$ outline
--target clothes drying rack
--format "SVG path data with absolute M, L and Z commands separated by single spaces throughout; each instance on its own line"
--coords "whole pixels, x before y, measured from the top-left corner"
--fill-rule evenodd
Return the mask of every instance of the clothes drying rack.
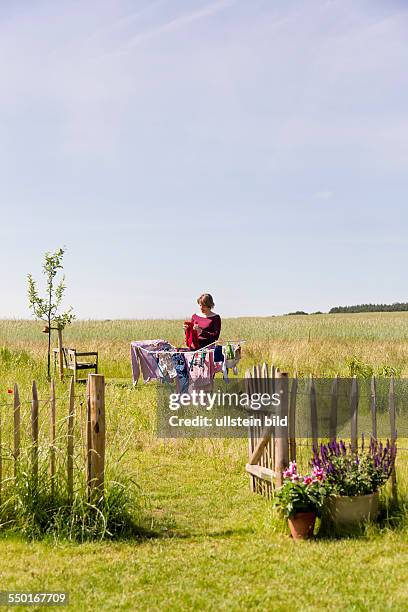
M 246 343 L 246 340 L 217 340 L 202 348 L 196 349 L 191 349 L 187 347 L 176 347 L 173 349 L 148 349 L 140 347 L 143 351 L 156 354 L 155 355 L 163 353 L 164 354 L 170 354 L 190 352 L 196 352 L 212 350 L 217 346 L 232 345 L 241 345 Z

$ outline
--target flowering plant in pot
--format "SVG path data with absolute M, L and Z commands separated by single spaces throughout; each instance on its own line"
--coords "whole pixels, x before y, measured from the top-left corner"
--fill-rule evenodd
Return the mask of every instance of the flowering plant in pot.
M 349 524 L 356 523 L 369 518 L 375 519 L 378 514 L 378 507 L 379 489 L 388 479 L 394 467 L 396 455 L 396 444 L 387 440 L 385 445 L 371 437 L 369 445 L 365 448 L 365 440 L 363 434 L 360 448 L 354 449 L 343 441 L 332 440 L 327 444 L 321 444 L 319 448 L 314 448 L 312 463 L 313 470 L 317 468 L 323 470 L 327 489 L 330 496 L 327 506 L 330 518 L 337 524 Z
M 291 533 L 294 539 L 303 539 L 310 538 L 313 534 L 316 516 L 320 515 L 326 494 L 324 471 L 319 466 L 313 467 L 312 473 L 303 476 L 297 472 L 296 462 L 291 462 L 288 469 L 283 472 L 284 483 L 282 487 L 276 491 L 274 501 L 275 505 L 279 508 L 280 512 L 288 521 Z

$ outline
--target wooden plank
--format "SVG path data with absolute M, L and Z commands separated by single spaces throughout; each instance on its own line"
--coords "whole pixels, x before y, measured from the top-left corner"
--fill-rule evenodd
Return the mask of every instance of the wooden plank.
M 329 420 L 329 437 L 331 440 L 335 440 L 337 436 L 337 430 L 338 408 L 338 376 L 337 374 L 333 381 L 331 388 L 331 400 Z
M 260 368 L 259 364 L 254 364 L 252 371 L 252 394 L 256 394 L 260 393 Z M 256 449 L 260 441 L 262 434 L 260 426 L 255 426 L 254 428 L 255 440 L 254 438 L 255 449 Z M 257 493 L 263 493 L 262 482 L 256 478 L 255 483 L 255 489 Z M 256 462 L 256 463 L 260 462 L 263 451 L 263 447 L 262 450 Z M 251 462 L 251 457 L 248 461 Z
M 249 464 L 254 465 L 258 463 L 263 452 L 266 446 L 271 438 L 271 435 L 273 430 L 273 426 L 265 427 L 262 432 L 261 432 L 255 447 L 252 454 L 249 459 Z
M 264 362 L 261 369 L 262 388 L 262 393 L 269 393 L 269 380 L 268 369 L 268 365 Z
M 253 379 L 253 392 L 255 393 L 259 393 L 261 392 L 260 385 L 260 366 L 257 364 L 253 366 L 253 371 L 252 375 Z
M 264 364 L 259 364 L 259 386 L 258 391 L 260 395 L 263 395 L 265 391 L 265 384 L 267 384 L 267 380 L 265 380 L 264 375 Z M 265 446 L 264 450 L 260 457 L 258 464 L 262 467 L 268 467 L 267 462 L 268 442 Z M 259 481 L 260 491 L 263 496 L 268 496 L 268 484 L 262 479 Z M 262 417 L 262 409 L 260 412 Z
M 73 377 L 72 377 L 70 382 L 69 401 L 68 423 L 67 442 L 67 475 L 68 497 L 69 501 L 72 502 L 73 496 L 73 484 L 74 462 L 73 456 L 74 452 L 74 427 L 75 405 L 75 389 Z
M 391 442 L 395 442 L 397 437 L 396 422 L 396 415 L 395 392 L 395 381 L 394 376 L 391 376 L 390 381 L 389 395 L 388 402 L 389 407 L 390 427 L 390 432 Z M 392 495 L 395 500 L 397 497 L 397 484 L 395 464 L 391 474 Z
M 246 471 L 251 475 L 255 476 L 260 479 L 273 483 L 273 479 L 276 477 L 276 473 L 274 470 L 264 467 L 258 465 L 246 464 Z
M 38 415 L 39 407 L 37 386 L 35 381 L 33 381 L 32 388 L 31 416 L 32 449 L 32 473 L 34 485 L 36 485 L 38 478 Z
M 275 431 L 273 431 L 270 444 L 271 452 L 270 451 L 271 457 L 271 468 L 275 470 L 276 468 L 275 442 Z M 276 369 L 274 365 L 272 364 L 270 368 L 270 390 L 271 394 L 275 394 L 275 387 Z
M 254 436 L 253 438 L 254 432 L 253 427 L 248 427 L 248 458 L 252 457 L 254 446 Z M 251 372 L 247 369 L 245 373 L 245 393 L 251 396 Z M 250 490 L 255 493 L 255 477 L 252 475 L 250 475 Z
M 275 427 L 275 457 L 276 461 L 275 465 L 276 477 L 276 486 L 279 487 L 283 485 L 283 471 L 288 467 L 289 461 L 289 444 L 287 427 L 281 426 L 280 425 Z M 276 391 L 280 396 L 280 406 L 279 415 L 281 419 L 285 418 L 288 419 L 288 401 L 289 387 L 288 374 L 280 371 L 276 380 Z
M 312 443 L 313 447 L 318 448 L 318 430 L 317 407 L 317 401 L 315 383 L 313 378 L 311 375 L 310 380 L 310 411 L 311 423 Z
M 377 440 L 377 399 L 376 380 L 375 376 L 372 376 L 371 381 L 371 392 L 370 405 L 372 424 L 372 436 Z
M 271 381 L 269 374 L 269 368 L 268 363 L 264 362 L 261 369 L 262 389 L 262 393 L 270 396 L 272 392 L 272 388 Z M 260 461 L 261 466 L 269 469 L 272 467 L 272 463 L 273 459 L 271 449 L 273 434 L 266 445 Z M 262 479 L 263 493 L 266 497 L 270 497 L 271 493 L 271 483 Z M 264 414 L 269 412 L 267 410 L 263 410 Z
M 105 383 L 103 375 L 94 374 L 90 374 L 88 378 L 89 384 L 89 410 L 90 432 L 90 439 L 88 446 L 90 453 L 90 477 L 88 481 L 89 497 L 99 496 L 103 493 L 104 481 L 105 449 Z
M 275 385 L 276 369 L 274 365 L 272 364 L 270 368 L 270 372 L 271 388 L 271 392 L 274 393 L 275 391 Z
M 21 426 L 21 410 L 19 394 L 18 385 L 14 383 L 14 409 L 13 413 L 14 435 L 14 477 L 18 476 L 17 475 L 18 464 L 20 453 Z
M 53 497 L 55 490 L 56 458 L 55 460 L 56 451 L 56 405 L 55 388 L 55 384 L 54 380 L 51 380 L 50 387 L 50 467 L 51 489 L 51 493 Z
M 358 409 L 359 395 L 358 382 L 356 376 L 353 376 L 351 389 L 350 408 L 351 432 L 351 448 L 352 452 L 356 452 L 358 447 Z
M 296 411 L 297 393 L 298 383 L 297 372 L 295 372 L 291 387 L 290 398 L 289 413 L 288 424 L 289 446 L 289 455 L 291 461 L 296 461 Z
M 63 378 L 63 348 L 62 331 L 61 327 L 58 326 L 57 330 L 58 338 L 58 358 L 59 374 L 59 378 L 62 382 Z

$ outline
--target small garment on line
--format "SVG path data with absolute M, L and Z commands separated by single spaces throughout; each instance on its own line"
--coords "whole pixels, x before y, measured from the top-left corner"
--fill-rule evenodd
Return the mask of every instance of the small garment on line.
M 214 365 L 212 351 L 195 351 L 197 352 L 185 354 L 188 365 L 190 380 L 190 390 L 199 388 L 211 384 L 214 373 Z
M 162 352 L 158 354 L 158 365 L 160 370 L 160 374 L 164 379 L 168 381 L 176 377 L 177 373 L 171 353 Z
M 188 369 L 187 362 L 185 357 L 186 353 L 173 353 L 172 356 L 177 378 L 176 379 L 177 385 L 177 389 L 178 393 L 187 393 L 189 386 L 189 374 Z
M 170 350 L 174 348 L 169 342 L 161 339 L 154 340 L 135 341 L 131 343 L 131 359 L 133 384 L 137 384 L 141 372 L 144 382 L 149 382 L 150 380 L 159 378 L 160 372 L 157 361 L 153 352 L 152 351 Z
M 237 365 L 241 357 L 241 349 L 240 345 L 235 345 L 234 348 L 231 344 L 227 344 L 222 348 L 224 359 L 222 366 L 223 376 L 225 381 L 228 382 L 228 370 L 232 369 L 234 374 L 238 375 Z

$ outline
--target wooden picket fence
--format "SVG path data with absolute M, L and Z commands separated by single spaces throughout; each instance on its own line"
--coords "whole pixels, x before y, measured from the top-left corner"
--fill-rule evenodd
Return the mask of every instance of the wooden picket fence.
M 62 482 L 66 483 L 66 491 L 69 500 L 73 500 L 75 481 L 82 479 L 85 473 L 88 498 L 103 494 L 105 463 L 105 383 L 103 375 L 90 374 L 87 382 L 86 393 L 76 395 L 73 378 L 70 382 L 68 393 L 60 397 L 56 396 L 55 384 L 52 379 L 46 399 L 39 397 L 37 383 L 33 381 L 30 399 L 21 400 L 19 387 L 17 382 L 12 390 L 13 401 L 0 405 L 0 499 L 7 486 L 17 475 L 22 460 L 27 461 L 28 456 L 32 477 L 32 482 L 36 485 L 39 475 L 39 457 L 45 448 L 48 458 L 52 494 L 56 479 L 62 468 L 65 472 Z
M 297 445 L 309 447 L 311 457 L 312 447 L 336 438 L 339 432 L 338 421 L 339 387 L 340 378 L 336 377 L 332 381 L 326 417 L 327 424 L 324 435 L 319 435 L 318 404 L 319 399 L 314 378 L 310 377 L 307 391 L 310 414 L 310 437 L 302 439 L 303 432 L 297 437 L 296 427 L 297 405 L 299 379 L 296 375 L 290 380 L 287 373 L 281 372 L 274 365 L 270 367 L 265 363 L 245 372 L 246 393 L 278 393 L 280 397 L 280 417 L 287 417 L 288 426 L 280 429 L 276 426 L 265 427 L 253 426 L 249 428 L 249 458 L 245 469 L 249 473 L 251 490 L 270 497 L 274 488 L 283 485 L 283 472 L 288 466 L 290 461 L 297 461 Z M 349 398 L 349 438 L 352 449 L 357 449 L 359 437 L 359 381 L 354 376 L 351 381 L 351 390 Z M 389 380 L 387 408 L 390 441 L 395 441 L 397 437 L 395 381 L 393 375 Z M 376 439 L 378 431 L 377 423 L 378 411 L 376 378 L 372 377 L 370 384 L 370 414 L 369 433 Z M 396 474 L 394 470 L 391 476 L 393 495 L 396 495 Z

